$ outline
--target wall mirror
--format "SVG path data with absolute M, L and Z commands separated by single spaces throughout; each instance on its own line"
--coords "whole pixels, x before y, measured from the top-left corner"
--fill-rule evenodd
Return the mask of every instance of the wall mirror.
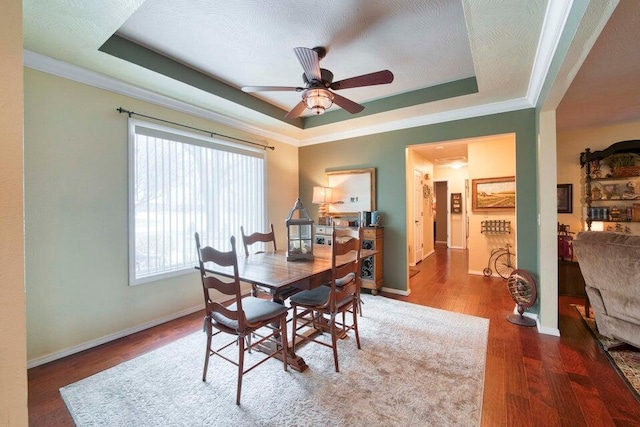
M 372 211 L 376 210 L 376 195 L 375 168 L 358 169 L 342 170 L 326 172 L 327 182 L 328 187 L 332 187 L 332 202 L 329 206 L 329 214 L 335 216 L 339 216 L 352 213 L 357 214 L 363 211 Z

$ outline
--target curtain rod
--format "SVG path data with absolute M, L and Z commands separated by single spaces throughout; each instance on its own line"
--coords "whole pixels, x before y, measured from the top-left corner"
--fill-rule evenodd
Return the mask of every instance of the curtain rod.
M 238 138 L 220 134 L 215 132 L 186 125 L 146 115 L 123 109 L 124 108 L 120 107 L 116 109 L 120 114 L 124 113 L 128 115 L 130 119 L 134 115 L 151 119 L 170 124 L 175 125 L 205 133 L 210 135 L 211 137 L 218 136 L 252 145 L 258 146 L 264 149 L 264 150 L 268 149 L 275 150 L 275 147 L 246 140 Z

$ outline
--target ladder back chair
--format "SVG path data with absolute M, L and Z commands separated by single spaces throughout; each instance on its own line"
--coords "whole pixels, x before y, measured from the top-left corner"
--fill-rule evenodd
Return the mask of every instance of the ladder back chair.
M 254 244 L 260 242 L 267 243 L 271 242 L 273 245 L 273 251 L 277 251 L 277 247 L 276 242 L 273 224 L 270 224 L 270 232 L 263 233 L 261 232 L 255 232 L 246 236 L 243 226 L 239 227 L 241 228 L 242 239 L 246 256 L 250 255 L 249 247 Z M 256 253 L 265 252 L 263 251 L 257 251 Z
M 333 229 L 335 230 L 335 234 L 332 239 L 335 241 L 343 242 L 349 239 L 355 238 L 359 238 L 362 243 L 363 237 L 360 233 L 364 230 L 360 227 L 356 228 L 350 227 L 335 227 L 334 223 Z M 358 310 L 361 317 L 363 316 L 362 305 L 364 304 L 361 299 L 360 293 L 361 289 L 361 283 L 358 287 L 358 293 L 357 298 Z M 361 274 L 357 274 L 357 280 L 361 280 Z
M 336 239 L 336 229 L 332 233 L 332 257 L 331 282 L 329 286 L 320 286 L 310 290 L 303 291 L 291 296 L 290 301 L 293 310 L 292 329 L 292 338 L 294 349 L 297 338 L 317 343 L 332 348 L 334 359 L 335 371 L 339 372 L 337 345 L 338 335 L 342 336 L 353 330 L 355 335 L 357 348 L 361 348 L 358 330 L 357 317 L 357 308 L 360 283 L 360 254 L 363 231 L 360 227 L 358 237 L 342 241 Z M 331 335 L 331 344 L 299 333 L 301 329 L 311 327 L 322 329 L 325 320 L 328 315 L 328 328 Z M 352 312 L 352 320 L 350 324 L 345 322 L 347 312 Z M 342 314 L 342 323 L 337 319 L 338 314 Z
M 274 252 L 277 251 L 277 247 L 276 242 L 273 224 L 270 224 L 270 232 L 263 233 L 261 232 L 255 232 L 246 236 L 243 226 L 240 227 L 241 231 L 242 240 L 246 257 L 250 255 L 249 247 L 255 244 L 260 242 L 265 243 L 272 243 Z M 252 295 L 257 296 L 259 292 L 264 293 L 268 293 L 268 291 L 264 290 L 258 286 L 252 283 Z M 265 251 L 260 250 L 252 253 L 261 253 Z
M 285 372 L 287 368 L 287 329 L 286 325 L 287 307 L 269 300 L 252 297 L 243 297 L 238 272 L 235 237 L 231 237 L 231 252 L 223 252 L 210 247 L 201 247 L 199 235 L 195 232 L 195 238 L 203 289 L 206 315 L 204 321 L 204 328 L 207 335 L 207 345 L 202 380 L 206 381 L 209 360 L 211 355 L 217 355 L 238 367 L 236 400 L 236 405 L 240 404 L 243 375 L 272 357 L 281 354 Z M 272 346 L 266 355 L 247 369 L 244 368 L 244 353 L 258 346 L 262 349 L 268 346 Z M 208 273 L 204 264 L 222 267 L 232 267 L 233 277 L 225 277 Z M 233 340 L 216 349 L 212 348 L 212 338 L 221 333 L 236 336 Z M 236 362 L 220 352 L 237 343 L 239 354 Z M 231 297 L 232 304 L 223 304 L 212 299 L 211 291 L 218 291 L 225 297 Z M 269 331 L 252 344 L 250 338 L 253 333 L 263 327 Z

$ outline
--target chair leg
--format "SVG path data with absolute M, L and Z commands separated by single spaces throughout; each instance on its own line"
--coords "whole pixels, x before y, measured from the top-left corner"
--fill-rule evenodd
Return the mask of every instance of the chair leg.
M 243 372 L 245 344 L 244 337 L 240 337 L 238 341 L 239 345 L 239 351 L 238 370 L 237 393 L 236 405 L 240 405 L 241 392 L 242 384 Z
M 292 305 L 293 310 L 292 323 L 292 338 L 291 336 L 292 344 L 292 348 L 295 349 L 295 345 L 297 332 L 297 307 L 296 305 Z
M 322 334 L 322 329 L 317 327 L 316 324 L 316 320 L 320 319 L 319 318 L 319 314 L 314 310 L 310 310 L 311 316 L 311 324 L 312 328 L 321 330 L 320 331 L 320 334 Z
M 288 345 L 286 319 L 286 312 L 280 321 L 280 331 L 282 350 L 282 356 L 284 368 L 286 372 L 288 369 L 288 362 L 287 358 L 288 354 Z
M 332 344 L 335 368 L 336 372 L 339 372 L 338 356 L 337 351 L 337 338 L 336 321 L 335 317 L 336 313 L 331 313 L 330 324 L 330 329 Z
M 203 371 L 202 382 L 206 381 L 206 378 L 211 351 L 212 332 L 210 323 L 209 320 L 205 326 L 207 335 L 207 345 L 204 366 Z
M 357 317 L 356 309 L 358 302 L 359 301 L 354 301 L 353 306 L 354 304 L 353 317 L 353 327 L 355 334 L 357 346 L 358 349 L 361 349 L 357 320 L 358 315 Z

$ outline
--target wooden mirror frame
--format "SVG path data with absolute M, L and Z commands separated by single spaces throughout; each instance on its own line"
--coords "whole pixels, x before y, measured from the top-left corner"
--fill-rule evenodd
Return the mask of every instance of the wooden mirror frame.
M 332 204 L 329 204 L 328 214 L 335 217 L 340 216 L 354 216 L 359 215 L 361 211 L 372 211 L 376 210 L 376 168 L 364 168 L 362 169 L 336 170 L 326 172 L 327 183 L 328 187 L 334 188 Z M 349 194 L 343 194 L 340 200 L 336 200 L 336 195 L 340 193 L 340 189 L 346 187 Z M 357 188 L 349 188 L 349 184 L 355 185 Z M 364 201 L 358 200 L 364 196 Z

